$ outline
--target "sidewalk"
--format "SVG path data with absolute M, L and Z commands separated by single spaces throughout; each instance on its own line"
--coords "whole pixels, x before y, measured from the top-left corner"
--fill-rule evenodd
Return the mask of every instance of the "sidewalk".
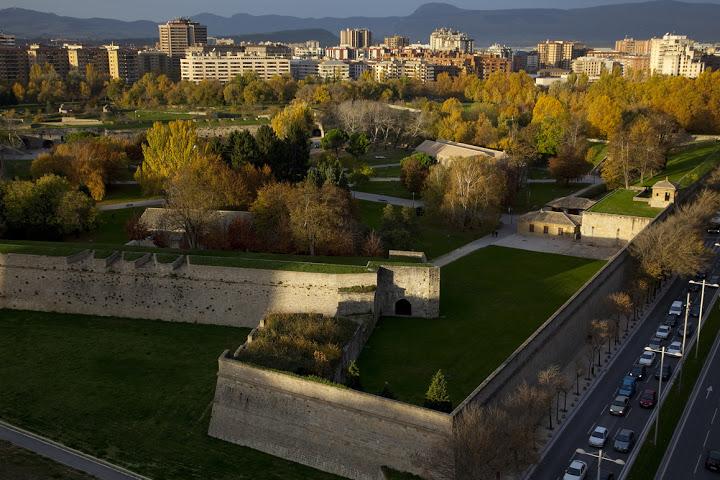
M 493 237 L 490 233 L 480 238 L 462 246 L 435 259 L 431 263 L 436 266 L 441 267 L 445 266 L 459 259 L 487 246 L 496 244 L 510 235 L 514 234 L 516 226 L 514 220 L 515 216 L 511 215 L 503 214 L 501 218 L 502 224 L 498 230 L 498 237 Z

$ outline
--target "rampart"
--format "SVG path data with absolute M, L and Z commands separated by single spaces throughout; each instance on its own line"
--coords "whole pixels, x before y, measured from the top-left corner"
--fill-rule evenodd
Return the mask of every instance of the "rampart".
M 642 217 L 602 213 L 589 211 L 584 211 L 582 217 L 581 232 L 581 236 L 583 243 L 601 246 L 620 246 L 628 243 L 649 224 L 654 220 L 650 217 Z
M 91 251 L 86 251 L 70 257 L 17 254 L 0 254 L 0 308 L 32 310 L 224 325 L 253 328 L 269 312 L 294 313 L 320 313 L 331 316 L 376 313 L 377 297 L 400 300 L 406 292 L 413 295 L 409 301 L 416 305 L 417 316 L 434 312 L 439 301 L 439 274 L 427 273 L 438 269 L 424 266 L 402 268 L 403 275 L 395 278 L 395 283 L 377 282 L 381 272 L 393 272 L 393 266 L 357 273 L 319 273 L 201 265 L 192 264 L 183 256 L 171 263 L 159 263 L 152 253 L 131 261 L 126 260 L 118 253 L 104 259 L 95 259 Z M 373 293 L 357 293 L 357 287 L 376 286 Z M 434 286 L 427 286 L 430 278 L 438 283 Z M 426 297 L 433 292 L 438 293 L 435 298 Z M 392 289 L 384 293 L 383 288 Z

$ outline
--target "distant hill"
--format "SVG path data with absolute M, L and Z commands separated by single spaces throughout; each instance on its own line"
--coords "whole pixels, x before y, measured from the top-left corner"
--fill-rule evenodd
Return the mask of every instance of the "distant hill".
M 687 3 L 671 0 L 656 0 L 646 2 L 607 5 L 587 8 L 555 9 L 466 10 L 444 3 L 427 3 L 408 16 L 393 17 L 304 18 L 276 15 L 251 15 L 242 13 L 228 17 L 205 13 L 195 15 L 194 19 L 208 26 L 209 34 L 215 36 L 252 36 L 259 34 L 270 36 L 267 32 L 294 38 L 298 31 L 324 30 L 333 34 L 346 27 L 366 27 L 371 29 L 377 41 L 386 35 L 397 33 L 409 36 L 414 41 L 427 41 L 432 30 L 441 26 L 452 27 L 465 31 L 474 37 L 478 46 L 484 46 L 497 41 L 512 45 L 530 45 L 547 38 L 579 39 L 593 45 L 607 45 L 614 40 L 629 35 L 638 38 L 646 38 L 670 32 L 682 33 L 700 41 L 720 40 L 720 4 Z M 53 37 L 81 39 L 96 39 L 157 38 L 157 23 L 145 21 L 127 22 L 98 18 L 80 19 L 16 8 L 0 10 L 0 30 L 15 34 L 20 38 Z
M 238 42 L 262 42 L 269 41 L 285 43 L 298 43 L 310 40 L 315 40 L 320 42 L 321 46 L 328 46 L 337 45 L 339 41 L 339 37 L 326 30 L 322 29 L 303 29 L 299 30 L 286 30 L 274 32 L 242 35 L 231 35 Z

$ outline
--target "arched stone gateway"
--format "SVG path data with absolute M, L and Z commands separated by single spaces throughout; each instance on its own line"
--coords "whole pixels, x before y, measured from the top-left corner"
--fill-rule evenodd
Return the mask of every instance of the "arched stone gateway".
M 412 316 L 412 307 L 409 301 L 405 298 L 398 300 L 395 304 L 395 314 L 405 316 Z

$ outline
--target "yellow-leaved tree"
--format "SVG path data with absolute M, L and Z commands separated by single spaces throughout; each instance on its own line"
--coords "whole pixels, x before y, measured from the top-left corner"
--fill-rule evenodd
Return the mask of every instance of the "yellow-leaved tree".
M 282 139 L 287 138 L 294 128 L 298 129 L 310 135 L 314 122 L 314 116 L 309 106 L 306 102 L 297 100 L 293 102 L 275 115 L 272 119 L 271 125 L 276 135 Z

